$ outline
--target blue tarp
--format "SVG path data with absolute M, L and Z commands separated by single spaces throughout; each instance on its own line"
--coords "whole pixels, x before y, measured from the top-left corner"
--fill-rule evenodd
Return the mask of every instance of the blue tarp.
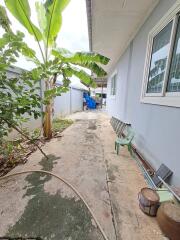
M 89 109 L 96 109 L 96 102 L 93 98 L 88 95 L 88 93 L 84 93 L 83 96 L 85 98 L 87 106 Z

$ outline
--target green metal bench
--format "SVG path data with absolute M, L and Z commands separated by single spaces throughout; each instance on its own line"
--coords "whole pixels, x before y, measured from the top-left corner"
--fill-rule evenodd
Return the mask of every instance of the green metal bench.
M 132 154 L 132 147 L 131 143 L 133 139 L 135 134 L 134 133 L 129 127 L 127 130 L 127 135 L 123 138 L 121 137 L 116 139 L 115 144 L 115 149 L 117 153 L 118 156 L 119 152 L 120 146 L 126 146 L 128 147 L 128 151 Z

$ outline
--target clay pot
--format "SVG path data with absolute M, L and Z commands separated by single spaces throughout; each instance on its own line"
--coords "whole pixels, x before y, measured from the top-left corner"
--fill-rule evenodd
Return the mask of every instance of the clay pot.
M 141 210 L 145 213 L 150 216 L 156 216 L 157 210 L 159 206 L 159 200 L 160 200 L 159 196 L 156 191 L 150 188 L 142 188 L 139 194 L 138 193 L 139 202 L 139 206 Z
M 157 220 L 160 227 L 162 231 L 165 235 L 166 236 L 172 240 L 179 240 L 180 238 L 180 205 L 172 203 L 173 202 L 164 202 L 166 203 L 162 203 L 158 210 L 157 215 Z

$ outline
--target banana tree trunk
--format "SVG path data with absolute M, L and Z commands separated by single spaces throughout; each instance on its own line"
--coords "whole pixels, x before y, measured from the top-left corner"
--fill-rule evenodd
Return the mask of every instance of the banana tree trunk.
M 45 109 L 45 113 L 44 122 L 43 129 L 44 137 L 48 139 L 51 139 L 52 137 L 52 118 L 51 114 L 52 116 L 51 109 L 51 104 L 50 104 L 46 106 Z
M 45 106 L 45 113 L 43 127 L 43 134 L 45 138 L 50 139 L 52 138 L 52 106 L 50 102 L 49 104 Z M 46 90 L 49 90 L 51 87 L 50 80 L 47 80 L 46 83 L 45 88 L 46 86 Z

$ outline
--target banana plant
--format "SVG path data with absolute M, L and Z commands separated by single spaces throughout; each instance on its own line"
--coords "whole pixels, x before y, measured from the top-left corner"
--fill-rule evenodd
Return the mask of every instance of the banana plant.
M 37 1 L 35 4 L 38 21 L 38 27 L 31 19 L 31 9 L 30 1 L 26 0 L 4 0 L 7 8 L 10 12 L 26 29 L 34 38 L 38 45 L 42 58 L 38 59 L 35 52 L 31 52 L 28 57 L 32 61 L 36 64 L 36 68 L 29 72 L 29 76 L 32 78 L 44 80 L 45 90 L 44 94 L 45 98 L 45 112 L 43 128 L 44 130 L 44 136 L 49 139 L 52 137 L 52 100 L 55 96 L 59 95 L 68 90 L 70 80 L 73 75 L 79 78 L 82 83 L 93 86 L 95 84 L 91 75 L 86 72 L 85 69 L 90 69 L 92 73 L 93 73 L 99 77 L 105 76 L 106 72 L 103 70 L 102 65 L 106 65 L 109 61 L 108 58 L 96 53 L 82 52 L 72 53 L 65 49 L 57 47 L 56 40 L 62 25 L 62 13 L 71 0 L 53 0 Z M 63 80 L 63 86 L 59 87 L 56 86 L 56 80 L 59 75 L 61 75 Z

